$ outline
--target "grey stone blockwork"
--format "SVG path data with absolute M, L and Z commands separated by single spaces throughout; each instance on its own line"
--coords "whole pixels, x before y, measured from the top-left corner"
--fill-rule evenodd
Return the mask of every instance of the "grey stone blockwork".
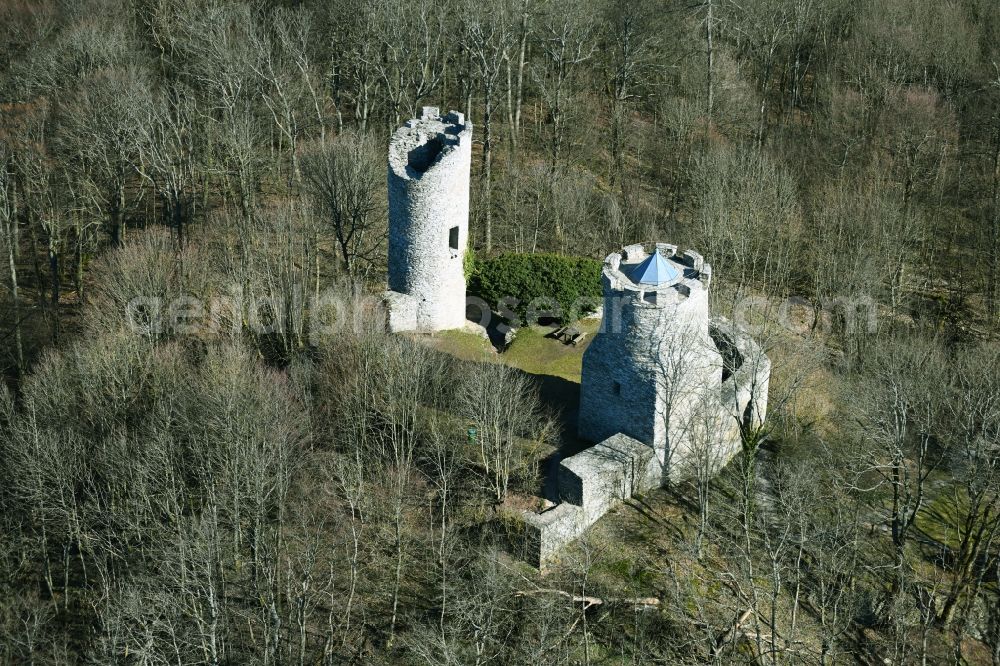
M 531 564 L 543 569 L 557 556 L 562 547 L 578 538 L 594 523 L 616 505 L 636 494 L 641 494 L 657 484 L 659 470 L 650 447 L 626 435 L 616 434 L 597 445 L 561 461 L 558 471 L 558 484 L 561 503 L 543 513 L 523 512 L 526 537 L 526 550 Z
M 646 248 L 636 244 L 607 257 L 602 273 L 605 304 L 601 329 L 584 355 L 579 430 L 582 438 L 597 442 L 617 432 L 624 432 L 653 447 L 665 477 L 678 477 L 692 421 L 721 390 L 724 361 L 709 332 L 708 287 L 702 279 L 706 268 L 701 256 L 691 250 L 678 257 L 675 246 L 662 244 L 649 250 L 661 253 L 680 274 L 679 280 L 659 285 L 636 284 L 629 276 L 634 268 L 649 256 Z
M 710 318 L 708 303 L 711 268 L 698 253 L 689 250 L 678 256 L 676 246 L 658 242 L 653 248 L 635 244 L 607 257 L 603 269 L 604 305 L 601 329 L 584 355 L 578 428 L 581 436 L 599 444 L 561 462 L 559 470 L 560 505 L 542 514 L 524 513 L 530 559 L 543 568 L 555 558 L 561 548 L 575 539 L 618 502 L 667 482 L 683 479 L 702 467 L 715 473 L 741 450 L 741 428 L 761 425 L 766 415 L 770 362 L 759 346 L 742 330 L 723 318 Z M 679 274 L 675 279 L 656 285 L 634 283 L 629 275 L 652 252 L 659 252 Z
M 464 274 L 464 259 L 468 237 L 469 197 L 472 138 L 472 124 L 460 113 L 454 111 L 442 116 L 436 107 L 424 107 L 420 118 L 408 121 L 394 133 L 390 143 L 388 161 L 389 249 L 388 291 L 385 300 L 389 316 L 388 326 L 391 331 L 412 330 L 440 330 L 460 328 L 464 325 L 466 286 Z
M 600 443 L 562 461 L 557 471 L 561 503 L 544 513 L 523 512 L 528 557 L 541 569 L 617 503 L 671 480 L 683 478 L 699 465 L 717 471 L 741 450 L 741 427 L 763 424 L 766 412 L 770 362 L 758 345 L 730 321 L 709 317 L 708 296 L 712 270 L 699 253 L 689 250 L 678 256 L 675 245 L 659 243 L 652 247 L 630 245 L 606 258 L 602 273 L 604 299 L 601 329 L 583 356 L 579 426 L 581 437 Z M 389 290 L 383 295 L 389 331 L 454 329 L 465 325 L 464 260 L 468 230 L 472 127 L 458 111 L 442 116 L 435 107 L 424 107 L 420 119 L 410 120 L 393 135 L 389 151 Z M 654 285 L 634 282 L 629 275 L 652 252 L 661 253 L 671 277 Z

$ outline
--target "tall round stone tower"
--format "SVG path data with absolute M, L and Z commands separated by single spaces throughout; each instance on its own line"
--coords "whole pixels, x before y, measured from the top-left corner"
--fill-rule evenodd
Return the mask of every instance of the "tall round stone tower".
M 602 274 L 604 305 L 602 327 L 583 357 L 579 427 L 580 436 L 596 443 L 621 432 L 653 447 L 663 478 L 679 478 L 690 451 L 692 429 L 698 426 L 707 405 L 715 419 L 722 382 L 723 358 L 709 333 L 708 291 L 712 268 L 693 250 L 676 256 L 676 246 L 660 243 L 651 248 L 633 244 L 606 258 Z
M 388 162 L 389 239 L 388 284 L 390 291 L 386 293 L 390 330 L 442 330 L 464 326 L 466 286 L 464 274 L 464 259 L 468 233 L 472 124 L 465 121 L 463 114 L 454 111 L 442 116 L 436 107 L 424 107 L 420 118 L 408 121 L 394 133 L 390 143 Z

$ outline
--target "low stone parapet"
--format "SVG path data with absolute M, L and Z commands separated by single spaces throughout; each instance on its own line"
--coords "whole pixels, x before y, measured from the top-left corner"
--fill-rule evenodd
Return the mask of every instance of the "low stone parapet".
M 523 511 L 522 518 L 524 523 L 525 555 L 528 562 L 541 570 L 547 566 L 562 547 L 578 538 L 586 528 L 583 509 L 572 504 L 562 503 L 541 513 Z
M 582 507 L 589 518 L 597 519 L 609 510 L 614 502 L 630 498 L 634 494 L 641 493 L 656 485 L 655 473 L 651 474 L 650 463 L 653 457 L 652 448 L 619 432 L 596 445 L 562 461 L 559 470 L 559 488 L 561 501 Z
M 619 433 L 594 446 L 561 461 L 558 472 L 558 481 L 561 503 L 542 513 L 524 512 L 527 560 L 543 570 L 562 548 L 578 538 L 593 524 L 616 505 L 659 484 L 660 470 L 652 448 L 630 437 Z
M 711 325 L 713 330 L 735 348 L 739 362 L 722 386 L 720 397 L 724 411 L 747 428 L 755 428 L 761 426 L 766 418 L 771 364 L 770 360 L 756 341 L 743 329 L 724 317 L 712 317 Z

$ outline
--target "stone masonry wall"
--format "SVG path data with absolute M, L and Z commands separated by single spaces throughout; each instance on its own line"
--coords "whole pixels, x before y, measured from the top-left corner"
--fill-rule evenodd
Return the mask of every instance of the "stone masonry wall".
M 602 275 L 605 300 L 602 328 L 584 354 L 579 427 L 580 436 L 591 441 L 599 441 L 617 432 L 625 433 L 653 447 L 665 475 L 677 476 L 684 463 L 683 456 L 695 411 L 719 393 L 722 374 L 722 357 L 709 335 L 708 282 L 709 269 L 694 252 L 673 260 L 676 247 L 663 244 L 651 249 L 669 256 L 674 266 L 684 276 L 674 283 L 657 286 L 635 284 L 629 277 L 630 270 L 649 255 L 642 245 L 630 246 L 606 259 Z
M 558 471 L 561 503 L 541 514 L 525 511 L 523 517 L 526 533 L 526 546 L 530 562 L 542 569 L 549 565 L 562 548 L 578 538 L 593 524 L 617 504 L 637 494 L 640 494 L 659 484 L 659 470 L 650 447 L 628 436 L 617 434 L 602 442 L 562 461 Z
M 407 326 L 422 330 L 441 330 L 459 328 L 464 325 L 466 286 L 464 274 L 464 259 L 468 237 L 469 197 L 472 138 L 472 124 L 456 111 L 441 116 L 436 107 L 424 107 L 420 118 L 409 121 L 395 132 L 390 142 L 388 164 L 389 236 L 389 290 L 412 297 L 413 304 L 386 296 L 390 330 L 407 330 Z M 394 305 L 415 309 L 415 317 L 410 317 L 409 312 L 395 317 Z
M 713 332 L 727 339 L 735 348 L 739 356 L 739 364 L 723 384 L 720 393 L 721 409 L 727 421 L 741 424 L 749 428 L 757 428 L 763 425 L 767 412 L 769 381 L 771 370 L 771 361 L 750 335 L 724 317 L 714 317 L 712 321 Z M 737 433 L 737 441 L 732 446 L 734 456 L 740 449 L 741 445 Z
M 541 514 L 523 512 L 528 559 L 542 570 L 553 563 L 561 549 L 581 536 L 591 525 L 620 502 L 671 480 L 679 480 L 693 473 L 696 465 L 707 466 L 715 474 L 742 449 L 741 428 L 762 426 L 766 413 L 771 361 L 747 333 L 722 317 L 709 318 L 707 293 L 712 271 L 696 252 L 688 251 L 674 263 L 685 268 L 681 277 L 653 288 L 631 282 L 626 272 L 647 256 L 645 248 L 637 245 L 608 256 L 603 273 L 605 300 L 601 331 L 584 354 L 579 427 L 581 436 L 600 443 L 562 461 L 557 474 L 561 504 Z M 677 247 L 659 243 L 655 250 L 673 258 Z

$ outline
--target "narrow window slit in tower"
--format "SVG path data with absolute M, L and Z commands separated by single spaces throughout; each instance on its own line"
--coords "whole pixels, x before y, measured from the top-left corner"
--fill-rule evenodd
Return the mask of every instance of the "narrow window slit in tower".
M 455 226 L 450 228 L 449 235 L 449 247 L 454 250 L 459 250 L 459 226 Z

